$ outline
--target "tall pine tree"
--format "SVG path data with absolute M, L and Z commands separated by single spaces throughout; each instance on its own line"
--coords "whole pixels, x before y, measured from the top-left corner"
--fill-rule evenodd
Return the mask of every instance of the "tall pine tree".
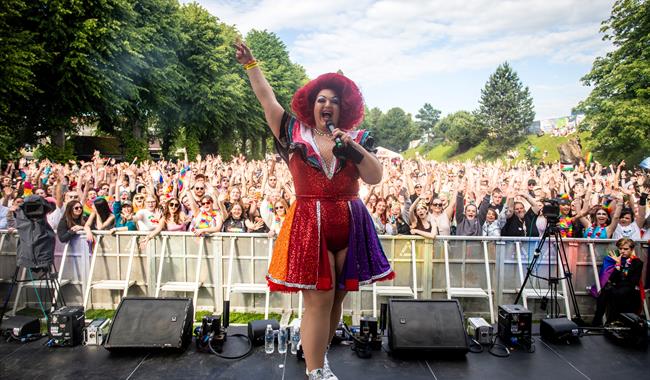
M 506 61 L 499 66 L 481 91 L 481 97 L 479 101 L 480 107 L 476 114 L 477 122 L 486 135 L 488 142 L 488 151 L 492 154 L 498 154 L 510 149 L 524 138 L 527 128 L 533 121 L 535 114 L 528 87 L 524 87 L 517 74 Z
M 436 124 L 440 119 L 441 111 L 437 109 L 434 109 L 430 103 L 425 103 L 419 110 L 417 115 L 415 117 L 417 120 L 416 124 L 419 128 L 421 133 L 430 141 L 434 136 L 434 128 Z

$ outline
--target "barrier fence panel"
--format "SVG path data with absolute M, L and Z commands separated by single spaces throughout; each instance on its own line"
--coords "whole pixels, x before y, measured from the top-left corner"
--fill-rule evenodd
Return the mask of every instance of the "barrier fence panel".
M 194 284 L 198 284 L 196 309 L 220 313 L 228 288 L 228 275 L 231 267 L 231 285 L 247 286 L 257 289 L 264 285 L 272 241 L 266 234 L 214 234 L 204 238 L 203 251 L 198 250 L 202 240 L 188 233 L 176 232 L 164 233 L 141 248 L 138 241 L 143 232 L 131 232 L 112 235 L 99 230 L 96 234 L 95 256 L 91 283 L 96 284 L 103 280 L 129 280 L 134 283 L 128 289 L 129 296 L 194 297 Z M 354 316 L 369 315 L 390 297 L 391 290 L 416 289 L 416 294 L 398 293 L 405 297 L 421 299 L 446 299 L 451 288 L 453 297 L 468 289 L 480 289 L 486 295 L 482 298 L 457 295 L 467 316 L 489 317 L 497 305 L 513 303 L 539 242 L 535 239 L 440 236 L 434 240 L 411 236 L 380 236 L 383 248 L 397 276 L 394 280 L 378 283 L 374 292 L 372 286 L 363 286 L 360 292 L 348 296 L 343 306 L 344 312 Z M 602 260 L 614 246 L 614 240 L 565 239 L 564 245 L 580 312 L 586 316 L 593 315 L 595 300 L 591 294 L 591 286 L 595 285 Z M 90 278 L 90 264 L 93 258 L 84 236 L 80 235 L 70 242 L 62 278 L 71 281 L 61 289 L 66 303 L 82 305 Z M 528 307 L 538 319 L 545 315 L 540 298 L 547 295 L 549 272 L 553 277 L 558 269 L 556 251 L 544 247 L 532 272 L 543 279 L 531 277 L 526 285 Z M 16 264 L 16 235 L 0 230 L 0 297 L 4 301 Z M 266 293 L 249 291 L 230 291 L 231 310 L 263 313 L 267 308 Z M 268 300 L 268 311 L 277 313 L 290 312 L 298 315 L 299 299 L 298 294 L 270 293 Z M 90 290 L 88 308 L 116 308 L 124 294 L 122 290 Z M 38 303 L 34 290 L 24 288 L 18 306 L 37 307 Z M 180 291 L 163 291 L 163 285 L 170 282 L 192 284 L 192 289 Z M 639 242 L 636 251 L 642 260 L 647 263 L 648 242 Z M 57 242 L 55 259 L 58 269 L 65 244 Z M 129 258 L 134 236 L 135 244 L 129 272 Z M 560 309 L 564 312 L 566 303 L 560 299 Z M 563 295 L 566 291 L 561 284 L 558 288 Z M 377 301 L 373 308 L 373 293 Z

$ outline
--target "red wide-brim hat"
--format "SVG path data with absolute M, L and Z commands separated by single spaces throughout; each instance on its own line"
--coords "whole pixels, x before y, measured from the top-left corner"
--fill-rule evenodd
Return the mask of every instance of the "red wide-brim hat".
M 315 127 L 314 110 L 314 106 L 316 98 L 319 92 L 324 89 L 331 89 L 337 94 L 340 100 L 340 110 L 339 125 L 336 127 L 343 130 L 351 130 L 362 122 L 364 117 L 364 104 L 363 97 L 358 87 L 353 81 L 341 74 L 335 73 L 326 73 L 310 81 L 296 92 L 293 97 L 291 103 L 291 107 L 298 120 L 311 127 Z

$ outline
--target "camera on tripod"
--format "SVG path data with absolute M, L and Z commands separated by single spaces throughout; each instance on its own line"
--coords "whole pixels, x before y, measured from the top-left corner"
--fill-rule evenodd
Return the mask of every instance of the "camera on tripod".
M 26 198 L 24 203 L 20 207 L 21 212 L 17 213 L 16 218 L 16 227 L 19 237 L 17 248 L 17 266 L 33 269 L 48 268 L 54 263 L 55 233 L 47 222 L 46 215 L 54 209 L 53 205 L 43 198 L 39 196 L 34 195 Z
M 542 212 L 543 216 L 547 219 L 548 223 L 556 224 L 559 220 L 560 214 L 560 205 L 565 205 L 569 203 L 568 199 L 556 198 L 551 198 L 542 200 L 543 204 Z

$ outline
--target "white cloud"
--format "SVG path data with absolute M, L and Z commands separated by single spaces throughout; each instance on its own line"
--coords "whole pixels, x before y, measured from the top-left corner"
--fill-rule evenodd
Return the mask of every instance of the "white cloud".
M 465 71 L 492 69 L 505 60 L 512 62 L 528 60 L 588 67 L 596 56 L 603 55 L 611 46 L 602 40 L 599 31 L 600 23 L 609 16 L 613 0 L 511 0 L 507 1 L 470 0 L 466 1 L 430 0 L 399 1 L 395 0 L 341 0 L 319 1 L 269 0 L 249 1 L 199 0 L 201 4 L 224 22 L 236 25 L 243 34 L 251 29 L 266 30 L 295 37 L 288 45 L 292 59 L 304 66 L 310 76 L 341 69 L 349 76 L 367 88 L 380 83 L 415 80 L 439 76 L 460 75 Z M 569 109 L 576 104 L 565 104 L 563 108 Z M 578 76 L 573 82 L 579 87 Z

